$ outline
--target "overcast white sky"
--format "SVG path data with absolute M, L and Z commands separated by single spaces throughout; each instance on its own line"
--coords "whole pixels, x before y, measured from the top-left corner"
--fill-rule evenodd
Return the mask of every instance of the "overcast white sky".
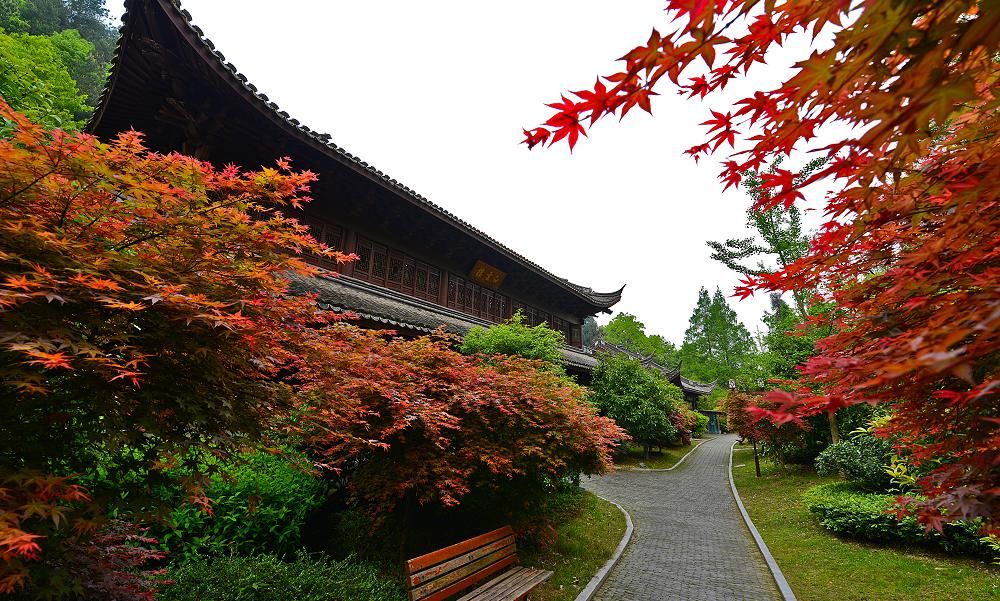
M 529 152 L 520 143 L 522 126 L 533 126 L 549 116 L 545 102 L 554 102 L 563 90 L 589 87 L 597 74 L 613 72 L 615 59 L 647 37 L 652 26 L 664 26 L 663 0 L 512 0 L 490 3 L 461 0 L 366 0 L 362 2 L 306 0 L 183 0 L 194 21 L 237 68 L 283 109 L 313 129 L 330 133 L 335 142 L 560 276 L 605 292 L 627 285 L 617 310 L 637 314 L 648 330 L 680 343 L 701 285 L 731 294 L 737 275 L 711 260 L 705 240 L 744 236 L 746 198 L 740 190 L 722 194 L 715 159 L 695 164 L 682 150 L 702 141 L 708 107 L 720 108 L 749 88 L 734 86 L 706 105 L 679 97 L 666 87 L 654 104 L 654 117 L 636 111 L 621 123 L 603 122 L 570 154 L 565 145 Z M 731 302 L 745 324 L 755 331 L 767 298 Z M 753 75 L 755 86 L 778 82 L 789 60 L 780 56 Z M 122 13 L 121 0 L 107 0 L 116 21 Z

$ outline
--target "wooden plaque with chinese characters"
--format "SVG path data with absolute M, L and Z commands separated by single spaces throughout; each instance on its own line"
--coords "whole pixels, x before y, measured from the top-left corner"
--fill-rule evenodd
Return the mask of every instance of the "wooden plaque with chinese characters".
M 507 274 L 481 260 L 476 262 L 470 274 L 470 278 L 482 284 L 496 289 L 500 288 Z

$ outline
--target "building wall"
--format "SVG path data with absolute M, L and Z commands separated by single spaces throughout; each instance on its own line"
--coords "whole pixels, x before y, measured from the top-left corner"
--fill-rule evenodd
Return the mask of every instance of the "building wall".
M 528 325 L 546 324 L 564 335 L 568 345 L 582 348 L 582 319 L 524 295 L 511 293 L 506 287 L 508 280 L 504 276 L 499 287 L 491 286 L 486 278 L 477 278 L 474 270 L 470 273 L 454 263 L 429 256 L 362 225 L 339 222 L 308 212 L 298 217 L 310 227 L 316 238 L 336 250 L 357 254 L 359 258 L 354 262 L 342 265 L 321 257 L 307 257 L 310 261 L 324 268 L 369 282 L 494 322 L 500 322 L 511 317 L 518 310 L 525 315 Z M 502 265 L 486 265 L 502 271 Z

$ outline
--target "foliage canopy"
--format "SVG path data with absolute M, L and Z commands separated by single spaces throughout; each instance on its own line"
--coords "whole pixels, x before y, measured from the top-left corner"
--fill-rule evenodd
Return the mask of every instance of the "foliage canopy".
M 610 322 L 601 328 L 602 337 L 606 341 L 623 347 L 635 353 L 642 355 L 652 356 L 658 364 L 668 367 L 674 367 L 678 361 L 678 353 L 675 346 L 658 334 L 647 334 L 643 322 L 639 321 L 636 316 L 626 313 L 618 313 Z
M 80 94 L 67 66 L 85 59 L 92 47 L 74 31 L 68 31 L 49 37 L 24 34 L 8 34 L 0 31 L 0 95 L 15 109 L 21 111 L 34 121 L 49 127 L 79 128 L 89 109 L 85 106 L 86 97 Z
M 674 419 L 674 414 L 679 414 L 683 405 L 683 395 L 679 388 L 671 384 L 658 373 L 647 369 L 638 361 L 619 355 L 602 355 L 593 376 L 591 391 L 593 400 L 603 413 L 614 420 L 637 442 L 643 445 L 647 451 L 653 446 L 662 446 L 680 440 L 681 434 Z
M 535 326 L 529 326 L 524 323 L 524 314 L 518 310 L 507 322 L 493 325 L 488 328 L 474 327 L 468 331 L 462 340 L 461 351 L 466 354 L 500 355 L 515 356 L 544 361 L 556 366 L 562 365 L 561 348 L 565 341 L 562 334 L 542 324 Z
M 706 139 L 685 152 L 697 159 L 729 147 L 736 151 L 723 162 L 722 180 L 728 188 L 792 151 L 814 150 L 826 163 L 803 179 L 785 168 L 761 174 L 761 187 L 770 191 L 755 209 L 789 206 L 820 181 L 834 184 L 825 201 L 826 222 L 812 241 L 807 254 L 776 272 L 747 276 L 737 293 L 746 296 L 758 291 L 819 291 L 843 313 L 802 371 L 806 385 L 800 393 L 774 392 L 774 407 L 758 413 L 780 423 L 861 403 L 892 404 L 894 417 L 885 429 L 911 451 L 913 460 L 934 467 L 918 482 L 923 497 L 912 501 L 921 521 L 937 529 L 954 516 L 986 518 L 987 528 L 1000 529 L 1000 402 L 1000 311 L 997 234 L 1000 229 L 1000 108 L 997 61 L 1000 50 L 1000 13 L 991 2 L 976 0 L 873 0 L 861 3 L 800 0 L 668 0 L 669 27 L 624 54 L 622 69 L 551 105 L 555 113 L 543 125 L 524 131 L 528 147 L 565 140 L 572 148 L 592 124 L 610 115 L 623 116 L 636 106 L 650 112 L 656 88 L 672 85 L 691 98 L 707 98 L 734 80 L 752 78 L 755 66 L 792 36 L 831 36 L 832 44 L 800 57 L 785 81 L 770 89 L 757 89 L 728 109 L 710 111 Z M 850 133 L 820 148 L 809 148 L 818 131 L 833 123 L 850 126 Z
M 680 352 L 682 374 L 706 382 L 715 381 L 725 386 L 728 380 L 736 377 L 744 363 L 758 351 L 749 330 L 741 323 L 719 288 L 711 297 L 705 288 L 700 288 L 696 307 L 691 315 Z
M 21 589 L 58 596 L 73 589 L 77 574 L 99 583 L 129 582 L 154 551 L 120 545 L 123 536 L 155 545 L 124 527 L 109 533 L 108 513 L 135 515 L 160 479 L 177 473 L 189 501 L 228 520 L 250 506 L 242 491 L 227 491 L 212 475 L 244 449 L 287 440 L 300 441 L 321 466 L 350 477 L 350 490 L 374 515 L 389 512 L 401 501 L 455 505 L 467 492 L 519 486 L 518 490 L 548 492 L 552 482 L 610 468 L 610 451 L 626 434 L 585 400 L 583 391 L 543 361 L 514 356 L 465 357 L 452 349 L 454 339 L 426 337 L 408 341 L 343 323 L 344 316 L 319 310 L 314 297 L 295 294 L 297 283 L 315 272 L 300 257 L 303 252 L 350 260 L 320 244 L 284 212 L 305 204 L 313 173 L 292 171 L 287 160 L 251 173 L 232 166 L 221 169 L 186 156 L 148 152 L 134 131 L 105 144 L 87 135 L 45 129 L 0 103 L 11 137 L 0 138 L 0 385 L 5 400 L 0 431 L 0 553 L 0 593 Z M 278 547 L 292 539 L 284 525 L 303 518 L 295 512 L 271 521 Z M 260 548 L 260 532 L 215 530 L 249 548 Z M 214 525 L 185 512 L 174 515 L 176 527 L 213 531 Z M 72 474 L 98 474 L 87 491 Z M 78 557 L 91 563 L 67 574 Z

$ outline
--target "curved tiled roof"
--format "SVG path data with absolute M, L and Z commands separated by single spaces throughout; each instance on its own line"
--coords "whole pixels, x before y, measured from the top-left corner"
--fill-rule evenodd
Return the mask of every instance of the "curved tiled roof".
M 348 311 L 370 321 L 382 324 L 388 329 L 397 328 L 423 333 L 432 333 L 442 327 L 449 333 L 463 335 L 475 326 L 490 327 L 491 322 L 373 284 L 342 275 L 303 276 L 295 274 L 287 274 L 292 292 L 302 294 L 315 294 L 321 308 L 338 312 Z M 589 371 L 596 367 L 597 362 L 593 355 L 585 350 L 563 345 L 562 358 L 567 365 Z
M 99 122 L 113 90 L 123 47 L 126 42 L 126 29 L 137 4 L 149 4 L 159 6 L 167 17 L 173 21 L 189 43 L 212 63 L 218 73 L 229 81 L 232 86 L 273 117 L 289 132 L 341 162 L 349 165 L 454 227 L 463 231 L 566 290 L 600 310 L 606 310 L 621 300 L 624 284 L 618 291 L 602 293 L 570 282 L 553 274 L 410 188 L 332 142 L 329 134 L 314 131 L 289 115 L 262 93 L 239 72 L 192 21 L 190 13 L 181 7 L 179 0 L 125 0 L 125 12 L 122 17 L 121 32 L 111 64 L 111 74 L 103 90 L 96 108 L 87 125 L 87 131 L 93 131 Z
M 715 390 L 717 384 L 715 382 L 707 383 L 698 382 L 680 376 L 681 387 L 695 392 L 699 394 L 709 394 Z

